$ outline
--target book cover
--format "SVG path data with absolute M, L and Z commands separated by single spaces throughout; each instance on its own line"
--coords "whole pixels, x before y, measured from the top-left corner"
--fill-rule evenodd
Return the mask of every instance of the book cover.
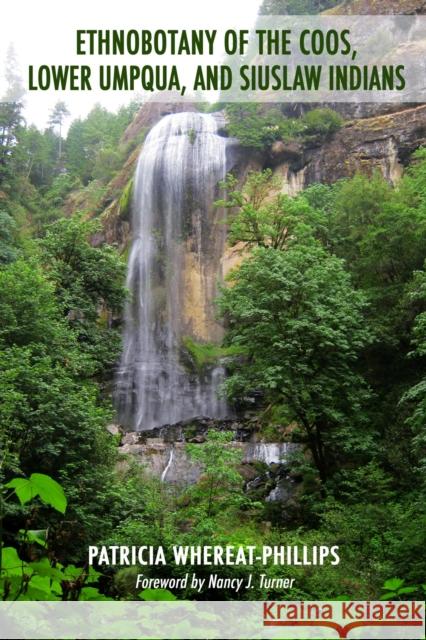
M 59 4 L 46 0 L 36 4 L 18 0 L 3 7 L 0 61 L 0 638 L 219 638 L 423 638 L 426 579 L 426 273 L 426 6 L 424 0 L 250 0 L 209 4 L 182 1 Z

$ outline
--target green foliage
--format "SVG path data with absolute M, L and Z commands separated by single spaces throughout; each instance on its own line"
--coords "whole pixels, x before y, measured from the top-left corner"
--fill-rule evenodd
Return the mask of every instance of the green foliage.
M 401 399 L 401 405 L 409 410 L 405 421 L 413 436 L 412 441 L 413 451 L 416 457 L 418 468 L 424 478 L 426 467 L 426 376 L 424 372 L 421 379 L 405 392 Z M 415 306 L 417 313 L 412 326 L 412 341 L 414 349 L 409 355 L 413 360 L 421 362 L 426 354 L 426 271 L 414 272 L 412 281 L 408 289 L 408 298 L 411 304 Z
M 223 358 L 226 358 L 234 355 L 238 355 L 240 351 L 232 347 L 225 347 L 209 343 L 200 343 L 195 341 L 190 337 L 188 336 L 183 338 L 183 346 L 186 352 L 185 355 L 189 355 L 191 363 L 197 371 L 202 372 L 207 367 L 213 365 Z
M 28 562 L 19 557 L 16 547 L 3 547 L 1 536 L 4 530 L 0 528 L 0 589 L 2 600 L 22 601 L 91 600 L 108 600 L 95 586 L 87 586 L 97 581 L 100 575 L 92 568 L 82 569 L 70 564 L 65 567 L 60 563 L 51 561 L 47 556 L 43 556 L 37 560 Z M 64 492 L 61 486 L 49 476 L 37 473 L 33 473 L 29 479 L 21 478 L 15 478 L 6 484 L 5 488 L 12 488 L 13 492 L 6 497 L 6 502 L 14 493 L 23 506 L 37 497 L 61 513 L 65 513 L 67 502 Z M 33 531 L 26 529 L 20 532 L 20 542 L 29 545 L 36 543 L 46 549 L 46 530 Z M 4 502 L 3 495 L 0 494 L 3 508 Z
M 323 214 L 310 207 L 308 202 L 304 195 L 292 198 L 281 193 L 279 181 L 269 168 L 261 172 L 250 172 L 242 189 L 237 189 L 238 182 L 236 178 L 230 174 L 222 185 L 227 194 L 226 199 L 219 201 L 215 204 L 232 210 L 228 220 L 229 226 L 228 238 L 231 244 L 244 243 L 245 248 L 260 247 L 282 250 L 288 245 L 320 234 L 321 227 L 325 224 Z
M 274 140 L 278 139 L 280 134 L 279 123 L 282 119 L 280 112 L 276 110 L 267 110 L 263 113 L 258 105 L 251 103 L 236 103 L 227 105 L 226 110 L 228 118 L 228 124 L 227 128 L 230 135 L 236 138 L 240 141 L 241 145 L 249 148 L 262 149 L 271 144 Z
M 18 256 L 18 241 L 16 236 L 17 228 L 16 222 L 14 220 L 7 212 L 0 210 L 0 264 L 3 264 L 11 262 Z
M 22 104 L 19 102 L 10 101 L 8 102 L 0 102 L 0 185 L 2 189 L 6 188 L 10 188 L 13 183 L 13 172 L 18 153 L 19 148 L 17 144 L 18 137 L 22 127 L 22 118 L 21 114 Z
M 120 336 L 118 330 L 110 326 L 109 316 L 120 311 L 124 302 L 125 293 L 123 286 L 125 266 L 115 250 L 111 246 L 92 247 L 90 239 L 100 227 L 99 223 L 94 221 L 83 221 L 77 216 L 70 219 L 62 219 L 49 226 L 45 238 L 39 242 L 43 252 L 42 257 L 55 288 L 55 294 L 70 327 L 75 333 L 80 347 L 89 357 L 93 367 L 92 375 L 105 374 L 106 369 L 112 366 L 117 357 L 120 346 Z M 106 321 L 100 322 L 100 309 Z
M 128 106 L 120 108 L 116 114 L 108 111 L 99 104 L 95 105 L 86 118 L 74 120 L 69 129 L 66 142 L 67 165 L 72 174 L 77 177 L 85 184 L 94 179 L 99 179 L 108 182 L 122 165 L 128 152 L 127 148 L 118 146 L 120 139 L 125 129 L 130 123 L 140 104 L 132 101 Z
M 90 378 L 115 356 L 111 353 L 110 328 L 99 325 L 97 310 L 102 302 L 108 308 L 120 308 L 122 268 L 110 249 L 106 251 L 92 247 L 88 241 L 90 226 L 75 220 L 64 220 L 63 224 L 57 224 L 55 237 L 47 235 L 43 270 L 34 257 L 26 260 L 22 257 L 0 269 L 0 321 L 0 442 L 7 455 L 2 459 L 6 482 L 17 471 L 29 476 L 34 472 L 51 475 L 65 487 L 69 501 L 69 519 L 66 524 L 57 522 L 49 513 L 41 516 L 52 524 L 52 546 L 58 554 L 66 547 L 67 559 L 77 556 L 93 535 L 102 535 L 111 529 L 112 521 L 106 505 L 112 506 L 111 492 L 115 491 L 114 483 L 109 482 L 116 456 L 114 444 L 104 426 L 111 416 L 110 408 L 99 403 L 99 389 Z M 15 513 L 15 521 L 20 528 L 22 516 Z M 103 346 L 102 354 L 95 350 L 96 341 Z M 117 513 L 121 509 L 116 502 Z
M 414 593 L 418 591 L 418 587 L 414 586 L 405 586 L 405 579 L 392 578 L 385 581 L 385 582 L 382 588 L 385 592 L 380 599 L 383 600 L 392 600 L 405 599 L 406 596 Z
M 303 134 L 305 139 L 320 142 L 324 140 L 340 129 L 343 123 L 342 117 L 336 112 L 328 108 L 318 108 L 307 112 L 302 119 L 304 127 Z
M 230 276 L 231 287 L 223 290 L 219 302 L 220 310 L 228 325 L 227 340 L 229 344 L 244 348 L 249 356 L 245 361 L 236 364 L 234 371 L 226 383 L 229 394 L 234 397 L 248 392 L 252 389 L 261 389 L 270 399 L 279 399 L 290 409 L 292 419 L 305 428 L 307 440 L 320 472 L 324 478 L 331 463 L 330 439 L 351 425 L 354 434 L 350 445 L 353 450 L 356 439 L 355 424 L 359 424 L 367 392 L 363 382 L 353 365 L 359 352 L 371 339 L 363 318 L 365 301 L 361 293 L 354 290 L 342 262 L 315 245 L 295 245 L 284 251 L 260 248 Z
M 81 185 L 80 181 L 74 176 L 65 173 L 59 175 L 54 178 L 46 195 L 46 203 L 53 208 L 58 208 L 63 205 L 68 195 L 74 190 L 78 189 Z
M 119 214 L 121 219 L 129 220 L 131 212 L 131 205 L 133 193 L 134 182 L 133 178 L 128 181 L 121 195 L 119 202 Z
M 210 519 L 225 508 L 230 509 L 240 506 L 243 500 L 242 478 L 236 469 L 236 465 L 241 459 L 241 453 L 232 446 L 233 432 L 218 432 L 210 431 L 205 443 L 201 445 L 187 445 L 187 451 L 190 458 L 201 465 L 203 472 L 201 480 L 195 485 L 187 490 L 188 495 L 193 503 L 191 513 L 196 514 L 199 525 L 204 531 L 208 528 Z
M 37 263 L 20 259 L 0 270 L 0 287 L 2 294 L 0 301 L 0 344 L 4 347 L 32 345 L 52 345 L 56 336 L 62 333 L 62 325 L 53 293 L 53 287 L 46 279 Z
M 313 15 L 335 6 L 341 4 L 341 0 L 264 0 L 259 10 L 260 15 L 301 15 L 306 14 Z
M 34 498 L 38 496 L 42 502 L 51 506 L 61 513 L 65 513 L 67 502 L 65 495 L 61 486 L 49 476 L 37 473 L 33 473 L 29 478 L 15 478 L 9 481 L 5 486 L 13 489 L 21 504 L 23 505 L 30 501 Z
M 58 143 L 56 134 L 50 129 L 41 132 L 33 125 L 26 128 L 22 128 L 19 133 L 17 153 L 18 151 L 19 162 L 26 176 L 31 183 L 40 189 L 44 189 L 49 187 L 53 178 L 56 176 L 56 148 Z
M 242 146 L 254 149 L 266 149 L 276 140 L 287 142 L 293 141 L 318 143 L 323 141 L 342 127 L 343 120 L 338 113 L 328 108 L 314 109 L 309 111 L 300 118 L 285 118 L 278 108 L 265 108 L 253 103 L 227 104 L 226 109 L 228 121 L 227 129 L 230 135 L 238 139 Z

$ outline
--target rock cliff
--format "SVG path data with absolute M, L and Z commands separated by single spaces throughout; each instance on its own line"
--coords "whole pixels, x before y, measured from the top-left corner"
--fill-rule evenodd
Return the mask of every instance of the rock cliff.
M 426 0 L 351 0 L 343 2 L 338 6 L 325 11 L 324 14 L 333 15 L 387 15 L 402 14 L 409 15 L 426 13 Z
M 414 150 L 426 144 L 426 105 L 412 107 L 394 113 L 350 121 L 329 140 L 320 146 L 311 148 L 303 146 L 287 148 L 281 143 L 275 145 L 272 149 L 269 161 L 275 172 L 283 178 L 283 185 L 291 194 L 315 182 L 332 183 L 339 179 L 352 176 L 358 172 L 370 175 L 376 170 L 381 171 L 385 178 L 394 184 L 398 181 Z

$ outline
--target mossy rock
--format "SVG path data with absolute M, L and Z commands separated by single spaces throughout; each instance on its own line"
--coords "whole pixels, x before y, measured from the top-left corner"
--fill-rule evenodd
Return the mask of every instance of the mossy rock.
M 241 350 L 235 347 L 222 347 L 218 345 L 210 343 L 199 343 L 188 336 L 183 338 L 182 343 L 182 354 L 185 365 L 199 373 L 201 373 L 210 367 L 214 366 L 219 360 L 223 358 L 237 355 L 241 355 Z
M 130 218 L 133 188 L 134 181 L 132 177 L 127 183 L 121 195 L 119 202 L 119 215 L 120 219 L 125 220 L 129 220 Z

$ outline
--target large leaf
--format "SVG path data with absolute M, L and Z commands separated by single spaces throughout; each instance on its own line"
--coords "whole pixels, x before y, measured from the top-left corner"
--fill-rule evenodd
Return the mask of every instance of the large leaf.
M 13 488 L 18 498 L 22 505 L 23 505 L 30 501 L 37 496 L 37 492 L 35 488 L 32 484 L 29 479 L 23 478 L 15 478 L 5 485 L 5 486 L 9 488 Z
M 30 478 L 30 481 L 37 490 L 42 501 L 51 506 L 56 510 L 62 513 L 65 513 L 67 502 L 64 492 L 60 484 L 45 474 L 33 473 Z
M 29 567 L 33 572 L 39 576 L 47 577 L 50 579 L 60 582 L 64 579 L 64 574 L 56 567 L 52 567 L 47 557 L 45 557 L 37 562 L 31 562 Z
M 28 530 L 26 531 L 22 529 L 19 531 L 20 539 L 26 542 L 32 543 L 36 543 L 46 548 L 47 546 L 47 529 L 37 530 Z
M 47 577 L 37 576 L 33 576 L 30 581 L 26 593 L 26 597 L 21 599 L 49 601 L 60 599 L 61 589 L 59 582 L 53 582 Z
M 22 561 L 19 557 L 17 552 L 15 548 L 11 547 L 6 547 L 2 549 L 2 562 L 1 566 L 3 570 L 16 575 L 22 572 L 22 568 L 27 567 L 27 564 Z
M 398 589 L 398 595 L 409 594 L 416 593 L 414 592 L 418 591 L 418 587 L 416 586 L 409 586 L 405 587 Z
M 78 578 L 85 572 L 83 568 L 76 567 L 75 565 L 70 564 L 64 568 L 63 572 L 65 579 L 69 580 L 72 579 Z
M 45 503 L 51 506 L 56 510 L 62 513 L 65 513 L 67 502 L 65 495 L 61 486 L 49 476 L 44 474 L 33 473 L 29 479 L 19 478 L 12 479 L 6 486 L 14 489 L 18 498 L 23 505 L 38 496 Z
M 404 579 L 393 578 L 385 581 L 383 586 L 382 588 L 383 590 L 392 591 L 397 591 L 404 585 L 405 581 Z
M 0 577 L 0 592 L 4 598 L 7 592 L 7 600 L 14 600 L 16 596 L 20 590 L 22 585 L 22 575 L 9 575 Z

